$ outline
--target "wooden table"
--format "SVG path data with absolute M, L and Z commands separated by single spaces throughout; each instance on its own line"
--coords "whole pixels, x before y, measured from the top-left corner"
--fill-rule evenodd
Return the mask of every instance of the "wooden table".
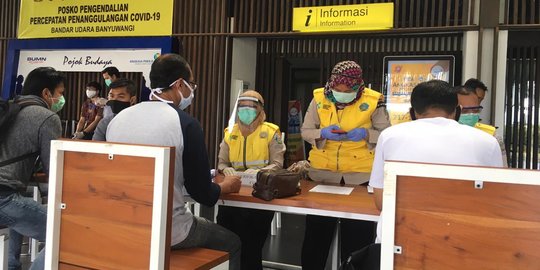
M 267 210 L 279 212 L 306 215 L 315 215 L 369 221 L 378 221 L 380 213 L 375 204 L 373 195 L 368 193 L 366 186 L 353 186 L 347 185 L 347 187 L 354 187 L 353 191 L 348 195 L 342 195 L 326 193 L 308 192 L 321 183 L 305 180 L 300 181 L 302 193 L 298 195 L 285 198 L 266 201 L 252 196 L 252 187 L 248 186 L 242 186 L 239 192 L 223 195 L 217 204 L 229 206 Z M 338 269 L 340 264 L 339 245 L 337 232 L 334 236 L 334 243 L 332 249 L 331 264 L 333 270 Z M 280 267 L 272 265 L 272 267 Z
M 370 221 L 378 221 L 380 212 L 375 206 L 373 195 L 368 193 L 366 186 L 359 186 L 345 185 L 348 187 L 354 187 L 353 191 L 348 195 L 342 195 L 326 193 L 310 192 L 308 191 L 321 183 L 305 180 L 301 180 L 301 194 L 285 198 L 266 201 L 252 196 L 253 187 L 243 185 L 238 193 L 234 193 L 222 195 L 215 206 L 214 214 L 217 214 L 217 209 L 218 205 L 267 210 L 294 214 L 307 215 L 314 215 Z M 338 269 L 340 263 L 338 245 L 338 237 L 335 233 L 332 251 L 332 269 Z M 187 202 L 194 202 L 188 195 L 185 198 Z M 223 176 L 218 174 L 217 181 L 220 181 Z M 196 203 L 195 214 L 198 215 L 198 208 Z
M 374 202 L 373 195 L 367 192 L 366 186 L 349 186 L 355 188 L 350 195 L 342 195 L 326 193 L 310 192 L 308 191 L 320 183 L 305 180 L 301 180 L 301 187 L 302 191 L 300 195 L 279 199 L 275 199 L 271 201 L 267 201 L 251 196 L 252 187 L 246 186 L 242 186 L 239 193 L 226 194 L 221 196 L 218 204 L 228 206 L 269 210 L 288 213 L 316 215 L 370 221 L 378 221 L 380 212 L 377 209 Z

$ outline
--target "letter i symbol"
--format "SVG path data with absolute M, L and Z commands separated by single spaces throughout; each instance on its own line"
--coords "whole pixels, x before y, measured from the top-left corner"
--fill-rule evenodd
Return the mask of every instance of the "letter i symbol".
M 305 24 L 306 27 L 309 26 L 309 22 L 311 17 L 311 15 L 307 15 L 307 18 Z M 308 12 L 311 14 L 312 12 L 311 8 Z

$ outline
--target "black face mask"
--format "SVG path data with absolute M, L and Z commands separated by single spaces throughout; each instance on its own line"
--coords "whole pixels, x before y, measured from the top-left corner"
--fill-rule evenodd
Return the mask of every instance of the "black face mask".
M 130 102 L 126 102 L 115 100 L 109 100 L 106 104 L 106 105 L 111 107 L 112 112 L 115 114 L 117 114 L 122 111 L 122 110 L 131 106 L 131 104 Z

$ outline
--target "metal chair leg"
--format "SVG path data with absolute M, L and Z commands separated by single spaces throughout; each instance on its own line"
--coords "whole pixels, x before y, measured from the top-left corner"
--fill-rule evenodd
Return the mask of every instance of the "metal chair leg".
M 3 228 L 1 229 L 0 230 L 0 263 L 1 269 L 7 269 L 8 267 L 8 260 L 9 240 L 9 228 Z

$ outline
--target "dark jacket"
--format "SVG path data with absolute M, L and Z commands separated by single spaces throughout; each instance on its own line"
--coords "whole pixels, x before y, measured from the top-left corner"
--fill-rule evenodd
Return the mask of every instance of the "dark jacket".
M 13 124 L 8 131 L 4 140 L 0 142 L 0 161 L 4 161 L 10 159 L 34 152 L 38 152 L 43 164 L 44 171 L 48 174 L 50 157 L 50 141 L 59 138 L 61 134 L 61 124 L 59 116 L 55 113 L 49 110 L 46 102 L 39 97 L 32 95 L 18 96 L 15 100 L 30 100 L 40 105 L 33 105 L 23 108 L 17 115 Z M 0 185 L 7 186 L 16 189 L 25 188 L 30 178 L 33 171 L 35 160 L 35 156 L 21 161 L 10 164 L 0 168 Z

